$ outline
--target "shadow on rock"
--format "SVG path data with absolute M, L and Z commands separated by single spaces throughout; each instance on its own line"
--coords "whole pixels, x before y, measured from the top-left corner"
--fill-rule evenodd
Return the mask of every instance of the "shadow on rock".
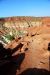
M 19 71 L 20 69 L 20 67 L 25 57 L 25 53 L 21 53 L 16 55 L 17 56 L 12 56 L 11 49 L 5 49 L 1 43 L 0 44 L 0 75 L 16 75 L 18 69 Z M 15 49 L 16 52 L 17 48 L 21 47 L 19 46 L 13 49 L 13 53 Z
M 15 56 L 14 55 L 12 59 L 12 63 L 14 63 L 16 65 L 17 69 L 21 70 L 20 69 L 20 66 L 22 63 L 25 57 L 25 53 L 20 53 L 22 54 L 19 54 Z
M 20 44 L 13 49 L 7 48 L 9 49 L 5 49 L 2 44 L 1 42 L 0 45 L 0 59 L 7 59 L 5 58 L 10 59 L 11 59 L 13 53 L 14 53 L 20 49 L 22 48 L 23 44 L 20 43 Z
M 9 61 L 7 61 L 4 65 L 0 66 L 0 75 L 16 75 L 18 69 L 19 70 L 20 70 L 20 66 L 22 63 L 25 57 L 25 55 L 26 54 L 22 53 L 17 55 L 13 57 L 12 56 L 12 61 L 7 62 Z
M 30 68 L 26 70 L 21 73 L 20 75 L 50 75 L 50 71 L 48 71 L 44 69 L 32 68 Z

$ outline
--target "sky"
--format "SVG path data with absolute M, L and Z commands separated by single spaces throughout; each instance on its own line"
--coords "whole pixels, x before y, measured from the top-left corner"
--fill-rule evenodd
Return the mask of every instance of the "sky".
M 0 0 L 0 17 L 5 17 L 18 16 L 33 16 L 38 17 L 41 16 L 39 17 L 46 16 L 50 16 L 50 0 Z

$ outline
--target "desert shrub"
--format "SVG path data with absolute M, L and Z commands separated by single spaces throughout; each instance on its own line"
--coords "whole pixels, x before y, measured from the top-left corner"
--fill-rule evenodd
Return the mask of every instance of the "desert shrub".
M 5 37 L 9 40 L 13 40 L 14 38 L 13 34 L 12 36 L 9 34 L 5 35 Z
M 14 38 L 14 36 L 9 35 L 11 34 L 7 34 L 4 36 L 2 36 L 2 40 L 6 43 L 10 43 L 10 40 L 11 42 Z

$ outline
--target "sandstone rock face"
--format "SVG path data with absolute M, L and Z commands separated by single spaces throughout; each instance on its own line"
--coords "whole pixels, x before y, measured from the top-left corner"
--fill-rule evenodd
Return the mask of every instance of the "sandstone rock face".
M 22 28 L 20 26 L 16 29 L 20 28 L 18 29 L 22 30 L 26 30 L 28 32 L 24 35 L 26 36 L 21 37 L 21 39 L 16 38 L 16 39 L 11 42 L 11 43 L 6 46 L 6 48 L 11 48 L 12 49 L 19 45 L 20 43 L 24 45 L 23 46 L 21 49 L 19 46 L 19 50 L 15 52 L 12 56 L 14 56 L 18 54 L 19 53 L 20 54 L 25 53 L 25 57 L 23 61 L 20 66 L 20 70 L 15 70 L 17 71 L 16 74 L 16 75 L 20 74 L 25 70 L 29 68 L 33 68 L 44 69 L 50 71 L 50 52 L 48 50 L 48 43 L 50 43 L 50 24 L 49 25 L 48 22 L 48 18 L 42 18 L 38 19 L 38 22 L 35 21 L 37 20 L 33 20 L 33 17 L 28 17 L 22 18 L 24 17 L 20 17 L 16 18 L 9 18 L 5 19 L 5 22 L 9 22 L 9 24 L 11 20 L 13 22 L 14 21 L 15 22 L 16 20 L 15 26 L 18 25 L 16 26 L 21 25 L 21 26 L 24 25 L 22 26 L 26 25 L 24 26 L 26 27 Z M 36 24 L 34 23 L 39 24 L 34 26 L 33 24 Z M 50 18 L 49 19 L 49 23 L 50 23 Z M 27 49 L 26 51 L 24 50 Z M 46 20 L 46 24 L 45 22 Z M 7 25 L 6 27 L 8 27 Z M 17 61 L 17 58 L 16 59 Z

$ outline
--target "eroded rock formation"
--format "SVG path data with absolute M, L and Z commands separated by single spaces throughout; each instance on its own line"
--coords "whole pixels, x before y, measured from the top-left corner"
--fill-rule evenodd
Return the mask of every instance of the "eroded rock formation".
M 50 62 L 49 55 L 50 55 L 48 49 L 48 43 L 50 43 L 50 18 L 45 17 L 47 18 L 40 18 L 26 17 L 16 17 L 18 18 L 14 17 L 15 18 L 6 18 L 4 22 L 5 22 L 4 24 L 6 27 L 8 27 L 9 24 L 11 28 L 13 25 L 14 25 L 17 30 L 19 29 L 20 30 L 24 30 L 28 32 L 24 35 L 26 36 L 20 37 L 20 40 L 19 38 L 15 38 L 15 39 L 10 42 L 12 43 L 7 44 L 6 48 L 11 48 L 12 49 L 19 45 L 19 44 L 23 44 L 22 45 L 21 49 L 19 46 L 19 50 L 17 53 L 17 51 L 11 56 L 14 56 L 18 54 L 19 53 L 25 53 L 25 57 L 20 67 L 20 71 L 19 69 L 17 73 L 16 71 L 16 74 L 19 74 L 25 70 L 29 68 L 32 68 L 45 69 L 49 71 L 50 68 L 48 67 L 50 67 L 49 62 L 50 64 L 49 60 Z M 22 25 L 27 27 L 22 28 L 18 26 L 21 25 L 22 27 Z M 5 24 L 6 22 L 8 24 L 6 26 Z M 10 23 L 13 22 L 13 24 Z M 17 26 L 19 27 L 16 27 Z

